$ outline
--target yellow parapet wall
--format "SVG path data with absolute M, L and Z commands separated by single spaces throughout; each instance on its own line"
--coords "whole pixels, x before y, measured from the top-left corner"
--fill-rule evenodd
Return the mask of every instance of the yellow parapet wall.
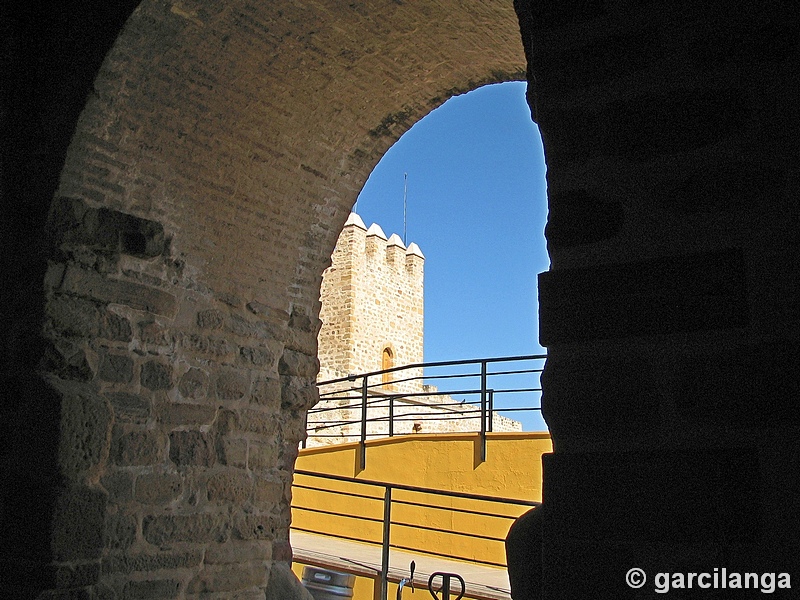
M 529 501 L 541 501 L 541 455 L 553 449 L 547 432 L 487 433 L 486 461 L 480 462 L 480 438 L 478 434 L 446 434 L 401 436 L 367 442 L 365 470 L 360 470 L 359 444 L 346 444 L 302 450 L 296 462 L 296 470 L 354 478 L 362 480 Z M 526 511 L 528 507 L 514 504 L 478 501 L 393 490 L 391 542 L 392 546 L 448 556 L 466 561 L 497 565 L 505 564 L 503 540 L 514 518 Z M 381 542 L 384 488 L 321 479 L 297 474 L 293 491 L 293 526 L 301 530 L 371 542 Z M 463 508 L 466 512 L 454 512 L 451 507 Z
M 359 444 L 345 444 L 301 450 L 296 463 L 297 469 L 393 483 L 537 501 L 541 501 L 541 455 L 552 451 L 550 436 L 548 432 L 517 432 L 513 433 L 488 433 L 486 462 L 479 462 L 479 435 L 475 433 L 411 435 L 367 441 L 366 470 L 359 471 Z

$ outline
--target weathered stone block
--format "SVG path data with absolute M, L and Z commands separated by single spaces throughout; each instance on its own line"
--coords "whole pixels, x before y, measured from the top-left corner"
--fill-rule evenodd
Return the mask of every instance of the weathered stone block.
M 59 464 L 62 475 L 71 480 L 77 480 L 88 471 L 97 467 L 104 461 L 109 452 L 108 443 L 109 432 L 112 425 L 112 414 L 107 401 L 97 395 L 70 387 L 64 387 L 62 391 L 61 428 L 61 437 L 59 447 Z
M 129 581 L 124 585 L 122 596 L 123 600 L 166 600 L 176 598 L 179 596 L 181 584 L 180 580 L 168 579 L 161 579 L 159 580 Z
M 181 552 L 163 552 L 151 554 L 110 554 L 102 560 L 102 570 L 104 574 L 125 573 L 180 569 L 199 566 L 203 560 L 203 551 L 198 549 Z
M 254 410 L 245 410 L 241 412 L 240 423 L 240 428 L 245 431 L 271 437 L 276 434 L 280 425 L 276 414 L 269 412 L 265 412 Z
M 240 430 L 240 416 L 238 412 L 226 409 L 220 409 L 214 424 L 213 430 L 217 436 L 228 436 Z
M 53 241 L 61 244 L 86 246 L 105 253 L 122 253 L 145 258 L 152 258 L 163 254 L 168 246 L 161 223 L 103 207 L 99 209 L 87 206 L 84 200 L 60 197 L 54 200 L 50 226 Z
M 289 329 L 286 336 L 285 348 L 291 350 L 299 352 L 303 354 L 316 356 L 318 351 L 318 338 L 316 334 L 299 330 Z
M 84 587 L 97 583 L 100 573 L 100 564 L 96 562 L 91 563 L 64 565 L 59 565 L 56 569 L 56 586 L 63 589 Z
M 62 290 L 82 297 L 93 298 L 102 302 L 124 304 L 132 308 L 170 317 L 174 317 L 177 311 L 177 299 L 172 294 L 152 287 L 129 281 L 111 279 L 98 273 L 85 270 L 73 265 L 69 265 L 62 284 Z
M 292 548 L 289 542 L 285 540 L 277 540 L 273 542 L 273 560 L 277 562 L 291 563 L 293 556 Z
M 102 490 L 79 486 L 72 486 L 61 490 L 55 506 L 54 527 L 52 535 L 52 548 L 54 559 L 61 562 L 99 558 L 103 546 L 104 524 L 107 500 L 107 496 Z
M 48 344 L 43 353 L 40 370 L 51 373 L 61 379 L 86 382 L 90 381 L 95 377 L 96 361 L 91 359 L 90 355 L 84 347 L 62 338 L 52 343 Z
M 270 349 L 264 346 L 256 347 L 240 347 L 240 359 L 245 365 L 264 369 L 268 369 L 274 366 L 276 356 Z
M 132 474 L 126 471 L 115 471 L 102 477 L 100 481 L 102 486 L 107 492 L 110 500 L 114 503 L 123 503 L 133 499 L 133 486 L 134 478 Z
M 561 48 L 544 50 L 532 66 L 536 77 L 538 90 L 559 91 L 600 84 L 644 70 L 662 51 L 657 29 L 651 27 L 646 27 L 632 32 L 588 43 L 570 51 Z
M 319 371 L 319 361 L 315 356 L 304 354 L 287 348 L 281 356 L 278 367 L 281 375 L 304 377 L 315 379 Z
M 262 320 L 258 321 L 253 321 L 246 319 L 239 315 L 234 314 L 227 320 L 225 330 L 230 333 L 240 337 L 261 340 L 282 340 L 285 335 L 285 327 L 276 323 Z
M 216 474 L 211 477 L 206 484 L 209 501 L 220 504 L 231 504 L 239 506 L 249 501 L 251 497 L 254 484 L 253 480 L 246 472 L 239 470 L 228 470 Z
M 292 472 L 299 452 L 299 447 L 296 442 L 284 441 L 280 444 L 277 465 L 279 469 L 284 470 L 288 472 Z
M 207 564 L 224 564 L 254 562 L 265 562 L 271 560 L 272 556 L 272 543 L 265 541 L 255 541 L 243 542 L 229 541 L 225 543 L 217 545 L 209 545 L 206 550 L 204 561 Z
M 243 301 L 240 297 L 233 293 L 225 291 L 220 291 L 216 293 L 216 299 L 230 307 L 237 309 L 242 307 Z
M 783 427 L 800 424 L 800 407 L 796 399 L 800 396 L 800 375 L 796 367 L 800 362 L 800 343 L 772 342 L 767 344 L 751 345 L 737 345 L 714 352 L 692 353 L 682 357 L 680 371 L 683 376 L 675 404 L 680 420 L 688 427 L 743 429 Z
M 594 243 L 616 236 L 621 229 L 624 222 L 624 214 L 620 203 L 594 197 L 584 191 L 575 190 L 573 191 L 550 194 L 549 213 L 545 234 L 550 245 L 555 248 L 563 248 Z
M 225 363 L 233 360 L 236 355 L 236 347 L 225 339 L 211 338 L 198 334 L 180 335 L 180 347 L 199 356 L 215 359 L 216 362 Z
M 208 376 L 203 370 L 193 367 L 181 376 L 178 386 L 178 390 L 184 398 L 192 400 L 201 400 L 205 399 L 208 393 L 209 380 Z
M 275 540 L 272 544 L 272 559 L 276 562 L 291 563 L 293 558 L 292 549 L 292 545 L 286 540 Z
M 143 533 L 145 540 L 152 544 L 159 546 L 174 542 L 215 542 L 222 543 L 228 539 L 229 531 L 229 524 L 226 516 L 221 514 L 202 513 L 190 515 L 168 515 L 146 516 L 143 521 Z
M 271 469 L 276 466 L 279 453 L 279 449 L 276 444 L 260 444 L 251 442 L 249 450 L 248 461 L 248 467 L 252 470 L 256 471 L 260 470 Z
M 215 309 L 211 309 L 198 312 L 196 320 L 199 327 L 205 329 L 219 329 L 224 325 L 225 315 L 220 311 Z
M 294 329 L 308 333 L 311 333 L 316 336 L 322 323 L 319 318 L 309 316 L 305 312 L 300 310 L 298 306 L 293 308 L 289 321 L 289 328 Z
M 207 434 L 196 430 L 190 431 L 177 431 L 171 432 L 169 436 L 170 442 L 169 457 L 178 466 L 202 466 L 207 467 L 216 463 L 216 454 Z
M 669 186 L 659 194 L 659 204 L 670 210 L 681 214 L 726 213 L 746 216 L 769 210 L 775 199 L 781 196 L 787 176 L 786 172 L 773 166 L 764 166 L 741 161 L 732 161 L 721 165 L 704 165 L 688 175 L 679 186 Z
M 95 600 L 90 587 L 85 587 L 81 588 L 64 590 L 48 590 L 43 592 L 37 596 L 37 600 Z
M 105 519 L 104 540 L 104 546 L 111 550 L 125 550 L 131 546 L 136 538 L 137 530 L 137 521 L 136 516 L 117 513 L 106 515 Z
M 95 304 L 86 300 L 64 295 L 57 295 L 49 301 L 47 307 L 47 312 L 53 326 L 60 334 L 69 336 L 90 337 L 96 337 L 100 330 L 100 312 Z
M 280 563 L 272 566 L 267 587 L 265 600 L 313 600 L 313 596 L 310 593 L 301 583 L 291 570 L 288 564 L 281 564 Z
M 182 425 L 204 425 L 211 424 L 214 420 L 218 410 L 215 406 L 181 403 L 164 403 L 160 408 L 159 421 L 172 427 Z
M 309 409 L 319 402 L 319 393 L 316 384 L 313 380 L 303 377 L 281 376 L 281 407 L 286 410 L 297 410 L 304 411 Z
M 251 401 L 266 408 L 276 410 L 279 408 L 281 400 L 281 381 L 277 378 L 268 377 L 259 379 L 254 382 L 251 397 Z
M 734 540 L 738 543 L 757 541 L 761 534 L 759 473 L 757 452 L 739 448 L 733 449 L 625 453 L 553 454 L 544 456 L 544 502 L 547 507 L 545 534 L 561 539 L 606 540 L 629 542 L 701 543 L 713 539 Z M 747 518 L 743 518 L 740 506 L 748 506 Z
M 139 328 L 139 335 L 142 342 L 149 345 L 163 347 L 172 345 L 172 339 L 168 329 L 155 321 L 143 321 L 138 324 Z
M 111 449 L 111 457 L 115 464 L 122 466 L 147 465 L 157 464 L 163 460 L 163 452 L 165 445 L 163 438 L 158 432 L 151 430 L 133 430 L 127 431 L 115 426 Z
M 187 593 L 233 592 L 239 590 L 243 590 L 254 587 L 265 586 L 267 582 L 267 568 L 262 562 L 253 564 L 229 564 L 222 567 L 207 566 L 187 585 Z
M 170 503 L 179 498 L 183 490 L 183 484 L 182 479 L 178 474 L 160 473 L 151 473 L 137 477 L 135 484 L 135 499 L 144 504 L 151 504 L 162 505 Z
M 545 346 L 560 342 L 571 342 L 718 329 L 744 328 L 749 320 L 745 267 L 742 254 L 738 249 L 713 253 L 707 253 L 583 269 L 548 271 L 539 275 L 540 325 L 540 341 Z
M 98 337 L 113 341 L 119 341 L 128 342 L 132 340 L 132 329 L 129 319 L 111 312 L 107 312 L 103 315 L 98 336 Z
M 141 384 L 145 387 L 152 390 L 164 390 L 169 389 L 173 386 L 172 379 L 172 366 L 154 360 L 145 362 L 142 366 L 141 371 Z
M 100 361 L 98 371 L 98 377 L 105 381 L 117 383 L 128 383 L 132 381 L 133 377 L 133 361 L 130 356 L 110 353 L 106 351 L 100 353 Z
M 270 515 L 242 514 L 241 513 L 234 516 L 232 524 L 232 534 L 235 539 L 244 540 L 273 540 L 275 537 L 275 533 L 277 525 L 276 518 Z
M 65 264 L 48 260 L 47 267 L 44 277 L 43 283 L 45 289 L 50 290 L 60 287 L 66 268 Z
M 224 370 L 217 375 L 215 383 L 216 395 L 219 400 L 239 400 L 249 393 L 250 385 L 249 378 L 242 372 L 231 370 Z
M 233 439 L 226 437 L 218 439 L 216 444 L 219 462 L 222 464 L 239 468 L 245 468 L 247 465 L 247 441 L 243 439 Z
M 305 413 L 297 410 L 293 410 L 284 416 L 282 432 L 284 441 L 298 443 L 307 438 L 307 432 L 305 418 Z
M 281 502 L 286 500 L 285 495 L 285 483 L 280 480 L 269 480 L 261 478 L 257 478 L 254 491 L 253 501 L 256 506 L 266 510 L 279 505 Z
M 290 320 L 290 314 L 283 310 L 273 308 L 256 300 L 254 300 L 246 304 L 246 308 L 252 313 L 256 315 L 263 316 L 276 323 L 285 324 Z
M 577 432 L 600 431 L 615 439 L 648 436 L 657 427 L 661 417 L 660 412 L 661 393 L 655 377 L 653 365 L 639 357 L 590 356 L 572 356 L 567 359 L 556 357 L 548 359 L 542 378 L 542 384 L 549 392 L 542 398 L 542 409 L 550 428 L 557 432 L 568 431 Z
M 108 392 L 104 395 L 109 401 L 113 409 L 116 421 L 143 424 L 149 419 L 151 411 L 151 403 L 149 399 L 139 395 L 122 392 Z

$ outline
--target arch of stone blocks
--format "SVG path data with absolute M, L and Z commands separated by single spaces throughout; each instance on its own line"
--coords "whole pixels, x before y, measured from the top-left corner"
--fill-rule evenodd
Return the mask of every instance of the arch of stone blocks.
M 18 210 L 3 214 L 1 270 L 15 285 L 0 288 L 3 307 L 0 436 L 3 475 L 13 484 L 0 488 L 2 591 L 12 597 L 88 598 L 261 597 L 275 593 L 288 556 L 289 480 L 305 408 L 313 403 L 318 279 L 355 195 L 377 159 L 407 127 L 449 96 L 484 83 L 522 77 L 519 30 L 528 62 L 529 99 L 544 139 L 548 166 L 548 246 L 552 268 L 539 279 L 540 341 L 549 348 L 542 403 L 556 451 L 545 459 L 541 535 L 519 536 L 541 546 L 521 555 L 542 555 L 541 587 L 547 600 L 634 595 L 621 581 L 629 567 L 654 571 L 791 571 L 800 552 L 798 464 L 800 322 L 798 301 L 800 153 L 800 4 L 783 2 L 601 0 L 503 1 L 245 2 L 66 0 L 58 16 L 46 2 L 3 8 L 3 73 L 22 90 L 4 89 L 3 189 Z
M 29 325 L 44 328 L 37 350 L 37 375 L 25 379 L 26 395 L 38 397 L 50 427 L 48 448 L 15 438 L 9 461 L 21 486 L 4 494 L 6 506 L 23 505 L 32 494 L 43 499 L 41 508 L 9 516 L 3 562 L 15 570 L 20 595 L 33 588 L 110 597 L 195 597 L 206 593 L 237 594 L 237 598 L 263 597 L 273 564 L 289 560 L 288 536 L 291 475 L 307 409 L 314 404 L 320 279 L 338 234 L 369 172 L 389 146 L 416 121 L 453 95 L 490 83 L 525 78 L 525 63 L 518 21 L 511 3 L 495 1 L 467 7 L 456 1 L 423 2 L 169 2 L 146 0 L 133 9 L 115 40 L 111 34 L 121 14 L 104 31 L 109 45 L 76 123 L 62 125 L 70 137 L 59 176 L 42 238 L 43 310 Z M 44 470 L 33 474 L 21 455 L 33 448 Z M 13 556 L 15 540 L 21 547 L 27 535 L 39 548 Z M 21 432 L 36 431 L 27 414 L 15 414 Z

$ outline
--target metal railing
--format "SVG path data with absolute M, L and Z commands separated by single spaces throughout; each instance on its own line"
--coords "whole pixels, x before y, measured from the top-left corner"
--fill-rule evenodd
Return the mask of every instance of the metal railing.
M 306 422 L 308 439 L 348 439 L 357 437 L 360 445 L 361 469 L 366 465 L 366 440 L 371 437 L 383 437 L 415 432 L 427 421 L 462 421 L 453 431 L 481 433 L 480 460 L 486 460 L 486 434 L 493 431 L 496 423 L 502 423 L 502 416 L 523 411 L 541 411 L 541 377 L 546 355 L 519 356 L 411 364 L 363 374 L 354 374 L 317 383 L 321 402 L 309 411 Z M 357 418 L 341 417 L 356 412 Z
M 389 576 L 389 554 L 391 548 L 427 554 L 449 559 L 505 568 L 506 563 L 456 554 L 445 550 L 459 545 L 454 541 L 465 537 L 504 544 L 505 538 L 468 531 L 460 531 L 407 520 L 395 520 L 393 509 L 398 506 L 413 507 L 419 515 L 426 511 L 448 511 L 453 514 L 462 514 L 473 520 L 488 519 L 508 520 L 509 524 L 530 507 L 540 506 L 539 502 L 490 496 L 367 480 L 296 469 L 293 487 L 294 500 L 292 506 L 293 511 L 325 516 L 327 522 L 332 517 L 353 520 L 361 526 L 372 523 L 381 526 L 381 539 L 367 539 L 367 536 L 348 535 L 336 532 L 330 523 L 324 532 L 319 525 L 313 528 L 301 525 L 304 520 L 294 512 L 292 529 L 309 533 L 323 534 L 342 539 L 381 546 L 381 599 L 387 599 Z M 455 542 L 442 547 L 420 547 L 391 541 L 392 528 L 412 528 L 417 532 L 432 532 L 441 534 Z M 353 509 L 348 513 L 330 511 L 331 501 L 325 499 L 327 494 L 347 496 L 347 506 Z M 445 498 L 459 499 L 458 506 L 434 501 Z M 332 482 L 345 483 L 348 489 L 338 489 Z M 368 510 L 355 510 L 356 506 L 363 506 L 370 505 Z M 299 490 L 307 491 L 305 503 Z M 498 508 L 487 511 L 487 503 Z M 499 508 L 503 506 L 507 508 L 504 514 Z M 403 492 L 401 498 L 394 492 Z M 511 511 L 510 507 L 522 507 Z M 415 514 L 413 509 L 408 514 Z

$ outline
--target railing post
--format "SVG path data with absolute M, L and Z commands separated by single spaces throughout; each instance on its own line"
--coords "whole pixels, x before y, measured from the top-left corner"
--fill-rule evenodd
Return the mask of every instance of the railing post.
M 382 543 L 381 570 L 381 600 L 388 600 L 388 583 L 389 561 L 389 552 L 391 516 L 392 487 L 387 485 L 385 489 Z
M 364 471 L 366 462 L 366 439 L 367 417 L 368 378 L 365 374 L 362 379 L 361 417 L 361 427 L 359 447 L 360 451 L 360 469 Z
M 388 431 L 389 437 L 393 437 L 394 433 L 394 396 L 390 394 L 389 399 L 389 412 L 388 416 L 389 420 L 389 424 Z
M 481 424 L 480 437 L 480 458 L 481 462 L 485 462 L 486 458 L 486 427 L 487 405 L 487 361 L 482 359 L 481 364 L 481 416 L 480 420 Z
M 487 431 L 492 433 L 493 429 L 493 410 L 494 390 L 489 388 L 488 393 L 488 410 Z

